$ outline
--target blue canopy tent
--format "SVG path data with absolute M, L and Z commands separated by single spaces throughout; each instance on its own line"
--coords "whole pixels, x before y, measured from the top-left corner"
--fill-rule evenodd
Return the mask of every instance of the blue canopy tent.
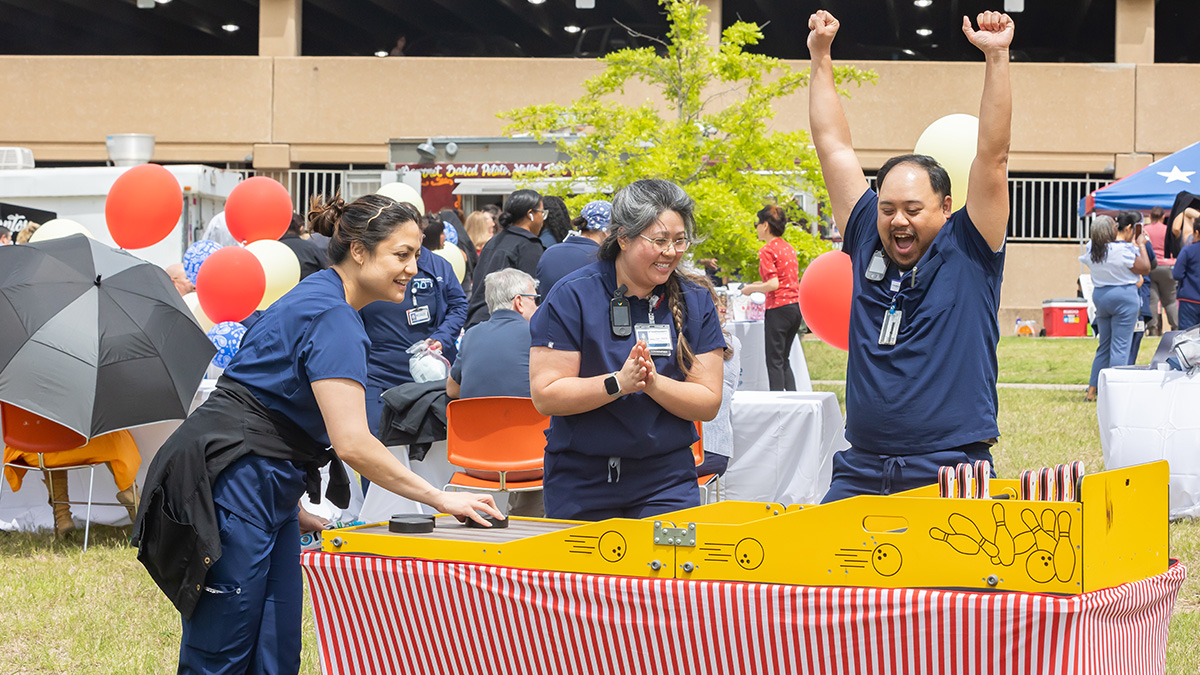
M 1151 164 L 1132 174 L 1092 193 L 1080 201 L 1078 210 L 1080 218 L 1095 212 L 1113 212 L 1123 210 L 1147 211 L 1154 206 L 1170 209 L 1181 191 L 1200 192 L 1200 141 Z

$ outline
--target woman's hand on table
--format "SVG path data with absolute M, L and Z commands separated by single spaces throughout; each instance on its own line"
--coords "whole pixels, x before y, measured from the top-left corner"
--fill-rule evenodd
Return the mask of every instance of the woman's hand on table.
M 435 503 L 429 504 L 440 512 L 455 516 L 460 521 L 470 518 L 480 524 L 488 527 L 492 526 L 479 515 L 479 510 L 498 519 L 504 519 L 503 515 L 497 510 L 493 497 L 487 494 L 482 495 L 463 492 L 450 492 L 442 491 Z
M 299 527 L 301 534 L 305 534 L 323 530 L 329 525 L 330 521 L 307 511 L 301 506 L 299 509 Z

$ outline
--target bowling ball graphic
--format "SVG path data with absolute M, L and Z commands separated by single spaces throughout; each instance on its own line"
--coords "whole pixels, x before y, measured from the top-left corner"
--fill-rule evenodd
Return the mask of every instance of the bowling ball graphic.
M 601 536 L 598 542 L 598 550 L 603 559 L 608 562 L 614 563 L 622 559 L 627 549 L 624 537 L 619 533 L 615 531 L 608 531 Z
M 900 570 L 902 563 L 902 556 L 900 551 L 894 544 L 881 544 L 872 551 L 871 560 L 873 566 L 876 572 L 883 576 L 888 577 L 892 576 Z
M 1049 551 L 1039 549 L 1031 552 L 1028 557 L 1026 563 L 1027 572 L 1030 579 L 1038 583 L 1046 583 L 1055 578 L 1054 555 Z
M 762 564 L 765 555 L 762 545 L 752 538 L 747 538 L 738 542 L 734 550 L 736 562 L 743 568 L 747 570 L 753 570 L 757 568 Z

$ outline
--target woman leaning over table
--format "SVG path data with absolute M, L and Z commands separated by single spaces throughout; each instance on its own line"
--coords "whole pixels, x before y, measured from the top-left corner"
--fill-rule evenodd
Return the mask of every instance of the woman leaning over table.
M 1093 363 L 1085 400 L 1094 401 L 1096 397 L 1099 372 L 1105 368 L 1126 365 L 1140 306 L 1140 299 L 1137 290 L 1141 275 L 1150 272 L 1150 263 L 1145 249 L 1146 235 L 1140 232 L 1135 238 L 1135 228 L 1132 224 L 1120 229 L 1110 216 L 1098 216 L 1091 225 L 1091 239 L 1079 260 L 1089 266 L 1094 287 L 1093 302 L 1097 311 L 1096 323 L 1098 328 L 1099 341 Z
M 708 292 L 676 270 L 693 236 L 693 202 L 679 186 L 664 180 L 641 180 L 619 191 L 613 199 L 610 235 L 598 251 L 598 261 L 567 275 L 554 287 L 531 321 L 532 346 L 530 355 L 531 395 L 539 411 L 552 416 L 546 444 L 544 490 L 546 515 L 552 518 L 598 520 L 613 517 L 641 518 L 700 504 L 691 445 L 698 439 L 693 422 L 713 419 L 721 403 L 723 340 L 715 306 Z
M 375 300 L 401 301 L 417 266 L 421 237 L 415 210 L 385 197 L 370 194 L 348 205 L 336 196 L 330 204 L 317 204 L 309 217 L 318 232 L 328 236 L 331 268 L 312 274 L 262 314 L 207 401 L 167 440 L 151 464 L 132 540 L 140 560 L 183 617 L 179 673 L 246 672 L 297 673 L 300 665 L 302 588 L 299 560 L 299 532 L 318 529 L 324 523 L 297 507 L 303 492 L 319 503 L 320 468 L 329 462 L 332 478 L 327 497 L 344 508 L 350 492 L 341 459 L 374 483 L 444 512 L 481 521 L 475 509 L 499 516 L 491 497 L 440 492 L 407 469 L 370 434 L 365 409 L 368 339 L 357 310 Z

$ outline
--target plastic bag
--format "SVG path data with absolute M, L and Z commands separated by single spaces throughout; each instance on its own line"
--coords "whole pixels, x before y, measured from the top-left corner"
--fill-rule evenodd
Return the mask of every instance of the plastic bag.
M 1192 372 L 1200 367 L 1200 327 L 1193 327 L 1176 336 L 1172 346 L 1173 357 L 1181 370 Z
M 444 380 L 450 375 L 450 362 L 442 356 L 440 349 L 436 350 L 430 349 L 428 341 L 421 341 L 413 345 L 405 351 L 410 354 L 409 369 L 414 382 L 421 383 Z

